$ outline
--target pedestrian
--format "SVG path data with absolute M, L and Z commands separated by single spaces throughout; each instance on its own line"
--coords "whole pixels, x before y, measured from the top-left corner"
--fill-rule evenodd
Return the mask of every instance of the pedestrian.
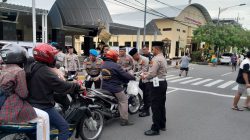
M 212 55 L 211 61 L 212 65 L 212 66 L 216 67 L 217 65 L 218 59 L 216 55 Z
M 150 62 L 152 60 L 153 56 L 153 54 L 149 52 L 149 47 L 145 45 L 142 50 L 143 54 L 141 54 L 149 59 Z
M 56 64 L 60 65 L 60 67 L 64 67 L 65 57 L 66 56 L 63 52 L 63 50 L 62 46 L 61 46 L 56 42 L 52 42 L 51 45 L 57 49 L 59 51 L 57 55 Z
M 183 55 L 182 57 L 179 63 L 180 63 L 180 71 L 179 76 L 181 76 L 183 71 L 185 71 L 185 76 L 187 77 L 189 69 L 189 63 L 191 59 L 188 53 L 185 53 L 184 57 Z
M 74 51 L 74 50 L 73 46 L 69 46 L 68 49 L 68 53 L 65 57 L 65 64 L 64 62 L 65 67 L 65 71 L 69 77 L 69 75 L 75 75 L 78 70 L 79 72 L 80 68 L 80 63 L 77 55 L 73 53 Z
M 141 75 L 142 79 L 146 79 L 150 81 L 150 86 L 149 84 L 151 103 L 151 109 L 153 114 L 152 117 L 153 123 L 150 130 L 146 131 L 145 132 L 144 134 L 148 136 L 160 135 L 160 130 L 165 131 L 166 131 L 166 112 L 165 105 L 166 99 L 167 83 L 166 79 L 167 69 L 167 62 L 163 55 L 162 50 L 163 46 L 163 42 L 158 41 L 154 41 L 153 43 L 152 41 L 153 52 L 154 56 L 149 67 L 149 71 L 148 72 Z
M 129 73 L 123 70 L 121 66 L 120 65 L 116 63 L 118 59 L 118 54 L 117 52 L 113 50 L 109 50 L 105 55 L 105 57 L 104 62 L 102 66 L 103 86 L 102 88 L 110 92 L 117 98 L 118 102 L 118 109 L 120 114 L 121 122 L 120 120 L 120 125 L 123 126 L 133 125 L 133 123 L 129 121 L 128 116 L 128 98 L 123 89 L 123 85 L 131 80 L 135 80 L 135 77 Z
M 232 71 L 236 71 L 237 63 L 237 57 L 235 53 L 231 56 L 232 70 Z
M 126 47 L 124 46 L 119 46 L 119 55 L 118 62 L 117 62 L 124 70 L 128 72 L 132 70 L 133 68 L 133 61 L 131 57 L 132 56 L 127 55 L 126 52 Z
M 139 75 L 143 73 L 148 71 L 149 66 L 149 62 L 148 58 L 145 57 L 141 55 L 139 55 L 138 50 L 135 48 L 134 48 L 128 53 L 132 56 L 133 60 L 134 68 L 133 70 L 135 74 L 136 72 L 138 76 Z M 150 110 L 149 112 L 150 106 L 150 101 L 149 90 L 148 88 L 151 83 L 148 82 L 148 80 L 144 80 L 140 79 L 139 84 L 139 88 L 142 90 L 143 94 L 143 103 L 144 103 L 142 111 L 139 115 L 139 117 L 145 117 L 150 115 Z
M 250 88 L 250 57 L 250 51 L 248 51 L 246 56 L 247 58 L 242 61 L 236 81 L 238 84 L 238 89 L 237 93 L 236 93 L 234 98 L 233 105 L 232 109 L 235 110 L 239 111 L 243 111 L 244 110 L 238 107 L 238 103 L 242 94 L 246 94 L 247 96 L 247 100 L 246 98 L 244 109 L 245 108 L 249 110 L 250 110 L 250 106 L 249 108 L 250 102 L 250 95 L 247 95 L 247 90 L 249 88 Z
M 85 86 L 88 88 L 91 88 L 93 83 L 95 84 L 95 88 L 97 89 L 100 88 L 101 84 L 101 66 L 103 61 L 101 60 L 103 59 L 98 58 L 98 54 L 97 50 L 93 49 L 90 49 L 89 54 L 90 54 L 88 58 L 85 59 L 83 66 L 83 70 L 86 70 L 87 74 L 87 77 L 90 77 L 85 79 L 90 79 L 85 82 Z

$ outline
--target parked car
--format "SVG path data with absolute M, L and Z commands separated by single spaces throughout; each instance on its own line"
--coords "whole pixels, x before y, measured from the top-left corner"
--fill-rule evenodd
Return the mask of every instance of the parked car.
M 234 54 L 230 53 L 224 53 L 220 56 L 222 57 L 219 59 L 221 64 L 230 64 L 231 62 L 231 56 Z

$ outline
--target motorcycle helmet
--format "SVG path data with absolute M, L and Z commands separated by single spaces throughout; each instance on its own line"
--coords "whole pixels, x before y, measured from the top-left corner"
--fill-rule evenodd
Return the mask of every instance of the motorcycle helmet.
M 100 54 L 96 51 L 98 50 L 92 49 L 90 49 L 89 54 L 95 56 L 96 57 Z
M 38 44 L 37 44 L 33 51 L 34 59 L 39 62 L 48 63 L 46 64 L 51 64 L 55 63 L 56 59 L 56 55 L 59 51 L 55 48 L 48 44 L 44 43 L 40 43 Z
M 108 53 L 105 54 L 105 58 L 107 58 L 113 60 L 115 62 L 117 62 L 118 58 L 118 53 L 114 50 L 110 50 L 106 52 Z
M 27 51 L 22 47 L 18 45 L 10 44 L 6 46 L 1 49 L 1 55 L 2 59 L 5 64 L 21 64 L 26 63 L 28 55 Z

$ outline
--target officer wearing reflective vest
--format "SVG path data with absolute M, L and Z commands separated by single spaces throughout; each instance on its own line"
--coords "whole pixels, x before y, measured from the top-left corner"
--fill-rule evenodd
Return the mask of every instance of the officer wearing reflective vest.
M 85 85 L 87 88 L 91 88 L 91 87 L 93 83 L 95 84 L 95 88 L 100 88 L 101 84 L 101 74 L 100 76 L 102 61 L 103 63 L 102 59 L 101 59 L 97 57 L 100 54 L 94 49 L 90 49 L 89 54 L 90 54 L 88 58 L 86 58 L 84 62 L 83 69 L 86 70 L 87 74 L 86 79 L 87 79 L 85 83 Z
M 146 79 L 149 80 L 150 84 L 149 85 L 151 101 L 151 107 L 153 115 L 152 116 L 153 123 L 150 130 L 146 131 L 144 134 L 148 136 L 158 135 L 160 134 L 160 130 L 165 131 L 166 131 L 166 112 L 165 105 L 166 99 L 167 83 L 166 79 L 167 69 L 167 64 L 166 60 L 163 55 L 162 50 L 163 46 L 163 42 L 155 41 L 153 43 L 152 41 L 153 52 L 154 56 L 149 67 L 149 71 L 141 75 L 142 79 Z

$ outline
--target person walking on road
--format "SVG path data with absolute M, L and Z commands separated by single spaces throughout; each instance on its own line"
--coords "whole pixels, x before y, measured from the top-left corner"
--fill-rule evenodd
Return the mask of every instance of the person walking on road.
M 189 75 L 188 74 L 189 68 L 189 62 L 191 59 L 188 53 L 185 53 L 184 57 L 183 55 L 179 63 L 181 64 L 180 67 L 180 71 L 179 76 L 181 76 L 183 71 L 185 71 L 185 76 Z
M 234 54 L 231 56 L 232 70 L 232 71 L 236 71 L 237 62 L 237 58 L 236 54 Z
M 243 111 L 244 110 L 238 107 L 238 103 L 242 94 L 247 94 L 247 89 L 250 88 L 250 51 L 248 52 L 247 53 L 247 58 L 243 60 L 243 62 L 241 63 L 238 75 L 236 81 L 238 84 L 238 90 L 234 98 L 233 105 L 232 109 L 235 110 L 239 111 Z M 250 102 L 250 96 L 248 93 L 244 108 L 250 110 L 250 106 L 249 108 Z
M 64 67 L 65 65 L 65 71 L 68 75 L 72 75 L 76 74 L 77 71 L 80 70 L 80 63 L 77 55 L 73 53 L 74 49 L 73 50 L 73 46 L 70 46 L 68 49 L 68 53 L 65 57 L 65 62 Z
M 134 61 L 133 60 L 134 67 L 133 71 L 139 75 L 144 72 L 147 72 L 149 67 L 149 62 L 148 58 L 141 55 L 139 55 L 138 50 L 135 48 L 133 48 L 129 53 L 132 57 Z M 145 117 L 150 115 L 150 110 L 149 112 L 150 106 L 150 101 L 149 90 L 148 88 L 150 84 L 148 81 L 149 80 L 144 80 L 140 79 L 139 83 L 139 87 L 142 91 L 143 93 L 143 103 L 144 103 L 142 111 L 139 115 L 139 117 Z
M 167 70 L 167 62 L 162 52 L 163 42 L 158 41 L 154 41 L 153 43 L 152 41 L 153 52 L 154 56 L 149 67 L 149 71 L 148 72 L 141 75 L 142 79 L 146 79 L 150 81 L 151 84 L 149 85 L 151 101 L 151 108 L 153 115 L 152 117 L 153 123 L 150 130 L 144 132 L 145 135 L 150 136 L 158 135 L 160 134 L 160 130 L 165 131 L 166 131 L 166 113 L 165 104 L 166 100 L 167 82 L 165 76 L 166 78 Z

